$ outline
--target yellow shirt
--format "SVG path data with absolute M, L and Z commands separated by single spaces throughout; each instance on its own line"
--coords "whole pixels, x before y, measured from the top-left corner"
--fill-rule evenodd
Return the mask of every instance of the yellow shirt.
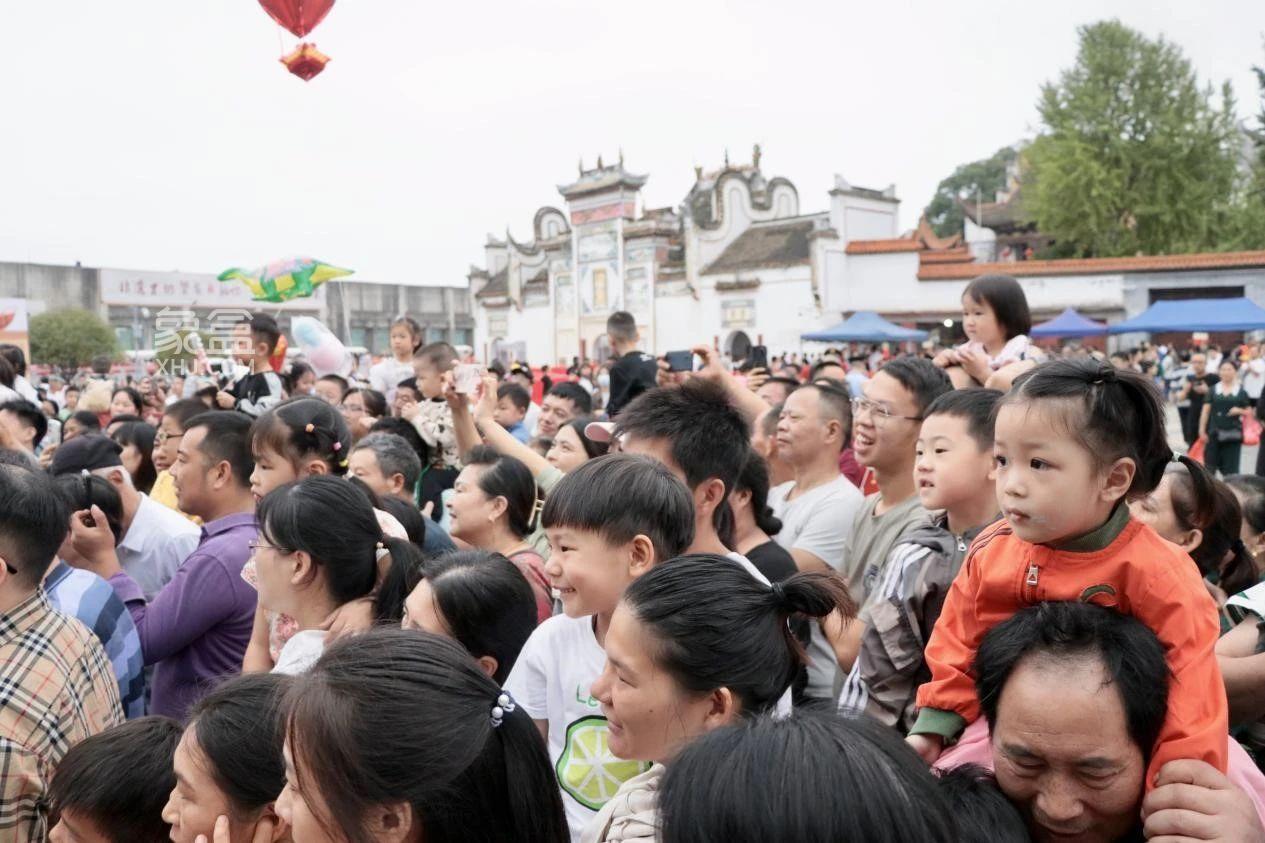
M 158 473 L 149 495 L 151 499 L 171 509 L 176 511 L 194 523 L 200 526 L 202 522 L 200 518 L 179 511 L 176 492 L 174 486 L 174 481 L 169 470 L 163 470 Z

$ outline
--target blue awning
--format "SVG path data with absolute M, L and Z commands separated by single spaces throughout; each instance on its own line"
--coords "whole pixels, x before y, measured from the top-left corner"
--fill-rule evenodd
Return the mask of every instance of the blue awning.
M 1248 298 L 1232 298 L 1169 300 L 1157 301 L 1139 315 L 1109 326 L 1108 332 L 1112 334 L 1131 333 L 1242 331 L 1265 329 L 1265 310 Z
M 800 338 L 805 341 L 826 342 L 874 342 L 897 341 L 920 341 L 927 338 L 927 332 L 903 327 L 888 321 L 872 311 L 858 311 L 846 320 L 831 328 L 804 334 Z
M 1058 316 L 1045 322 L 1033 326 L 1030 332 L 1030 337 L 1039 338 L 1080 337 L 1100 335 L 1107 333 L 1107 325 L 1085 317 L 1073 308 L 1067 308 Z

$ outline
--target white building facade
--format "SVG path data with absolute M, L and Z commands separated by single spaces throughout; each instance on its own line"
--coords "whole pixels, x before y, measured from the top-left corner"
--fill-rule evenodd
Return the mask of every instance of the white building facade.
M 576 181 L 558 187 L 563 206 L 538 209 L 529 242 L 488 236 L 484 266 L 469 270 L 476 356 L 551 365 L 606 357 L 605 319 L 616 310 L 627 310 L 637 319 L 644 349 L 658 354 L 706 342 L 741 360 L 751 344 L 765 344 L 775 353 L 802 349 L 801 334 L 836 324 L 852 312 L 869 309 L 897 322 L 938 330 L 960 319 L 962 291 L 973 277 L 1002 272 L 1019 278 L 1037 322 L 1072 306 L 1092 317 L 1112 321 L 1138 314 L 1157 299 L 1244 295 L 1265 306 L 1265 252 L 1052 261 L 1021 260 L 990 264 L 959 237 L 939 238 L 923 220 L 915 231 L 900 235 L 895 186 L 880 190 L 855 187 L 836 174 L 826 209 L 804 214 L 797 188 L 784 177 L 765 177 L 758 145 L 750 163 L 707 172 L 696 167 L 694 185 L 678 207 L 644 210 L 640 191 L 649 178 L 626 171 L 623 162 L 581 170 Z

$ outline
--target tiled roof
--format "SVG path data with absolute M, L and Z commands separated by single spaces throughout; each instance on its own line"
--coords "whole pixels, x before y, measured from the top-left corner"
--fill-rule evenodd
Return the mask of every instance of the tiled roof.
M 862 240 L 853 240 L 848 243 L 845 252 L 850 255 L 916 252 L 923 248 L 921 243 L 914 238 L 890 238 L 886 239 Z
M 724 250 L 719 257 L 701 272 L 705 275 L 745 268 L 788 266 L 810 262 L 809 238 L 814 228 L 813 219 L 798 219 L 789 222 L 754 225 L 747 229 Z
M 507 296 L 509 292 L 508 287 L 508 276 L 507 269 L 502 269 L 491 277 L 487 284 L 476 294 L 476 298 L 487 298 Z
M 548 279 L 548 267 L 542 267 L 537 273 L 525 282 L 525 285 L 547 285 Z
M 917 276 L 921 281 L 952 280 L 965 280 L 988 274 L 1002 274 L 1019 277 L 1032 276 L 1053 276 L 1172 271 L 1191 271 L 1223 269 L 1265 267 L 1265 251 L 1236 252 L 1057 260 L 1034 260 L 1004 263 L 922 263 Z

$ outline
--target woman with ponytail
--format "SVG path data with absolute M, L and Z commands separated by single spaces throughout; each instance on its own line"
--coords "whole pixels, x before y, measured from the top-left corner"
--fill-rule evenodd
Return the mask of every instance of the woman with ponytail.
M 609 751 L 617 757 L 647 764 L 645 772 L 627 781 L 601 809 L 582 835 L 583 843 L 655 841 L 658 787 L 666 766 L 691 740 L 720 727 L 773 712 L 805 660 L 804 648 L 788 629 L 787 619 L 795 614 L 821 619 L 838 610 L 851 619 L 857 611 L 843 579 L 833 572 L 797 573 L 769 588 L 724 557 L 703 554 L 680 557 L 654 567 L 629 585 L 613 615 L 605 638 L 606 668 L 591 689 L 609 723 Z
M 260 534 L 253 548 L 258 581 L 260 607 L 292 617 L 298 630 L 285 642 L 272 672 L 294 674 L 305 670 L 323 653 L 328 633 L 322 628 L 327 619 L 342 606 L 373 594 L 381 570 L 411 570 L 421 566 L 421 551 L 406 539 L 385 536 L 371 503 L 361 490 L 341 479 L 320 475 L 282 486 L 267 494 L 256 508 Z M 375 620 L 398 621 L 403 610 L 398 597 L 387 599 L 385 595 L 375 603 Z
M 502 554 L 520 568 L 536 596 L 539 623 L 554 615 L 551 589 L 541 555 L 529 544 L 528 537 L 535 531 L 542 502 L 530 470 L 521 461 L 486 446 L 476 446 L 463 458 L 464 467 L 454 483 L 453 493 L 446 503 L 451 519 L 450 534 L 473 548 Z
M 275 807 L 295 841 L 341 843 L 458 843 L 567 843 L 568 834 L 558 787 L 541 738 L 528 714 L 476 665 L 459 644 L 445 637 L 410 630 L 380 629 L 334 643 L 310 671 L 294 679 L 284 699 L 286 780 Z
M 1132 517 L 1151 526 L 1155 531 L 1187 552 L 1196 563 L 1201 573 L 1215 589 L 1212 593 L 1220 605 L 1224 605 L 1227 596 L 1236 594 L 1254 585 L 1258 578 L 1256 568 L 1240 537 L 1242 514 L 1238 499 L 1227 484 L 1213 477 L 1203 465 L 1183 455 L 1168 465 L 1158 486 L 1148 494 L 1130 503 Z
M 767 465 L 759 453 L 749 447 L 743 468 L 728 499 L 733 519 L 733 543 L 728 545 L 750 560 L 771 583 L 785 579 L 798 570 L 791 554 L 770 537 L 781 531 L 782 523 L 774 514 L 767 501 L 770 483 Z

